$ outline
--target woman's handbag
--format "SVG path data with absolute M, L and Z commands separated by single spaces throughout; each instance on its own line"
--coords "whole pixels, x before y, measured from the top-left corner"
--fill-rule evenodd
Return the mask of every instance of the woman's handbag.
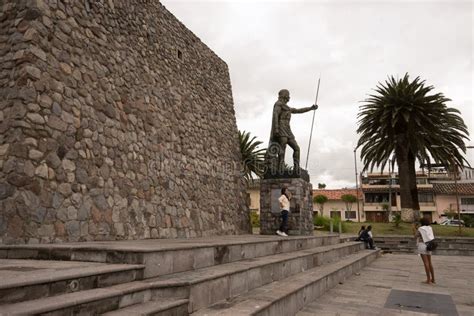
M 434 239 L 432 240 L 431 240 L 425 243 L 426 245 L 426 250 L 428 251 L 432 251 L 437 250 L 435 249 L 439 246 L 438 245 Z

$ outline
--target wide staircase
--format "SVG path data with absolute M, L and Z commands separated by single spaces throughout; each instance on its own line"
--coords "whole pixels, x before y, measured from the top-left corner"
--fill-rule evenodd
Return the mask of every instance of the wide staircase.
M 0 315 L 27 315 L 36 314 L 59 315 L 87 315 L 94 314 L 119 315 L 294 315 L 307 304 L 315 300 L 326 291 L 358 271 L 378 257 L 379 250 L 365 250 L 363 243 L 350 241 L 341 242 L 338 235 L 302 237 L 285 237 L 248 235 L 180 240 L 156 240 L 79 243 L 45 245 L 0 246 L 0 270 L 11 271 L 12 277 L 0 283 Z M 45 266 L 43 272 L 33 270 Z

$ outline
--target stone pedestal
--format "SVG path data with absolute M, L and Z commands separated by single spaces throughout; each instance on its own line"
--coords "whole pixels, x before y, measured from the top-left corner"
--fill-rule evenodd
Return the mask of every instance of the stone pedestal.
M 312 189 L 312 185 L 309 181 L 309 177 L 295 177 L 291 178 L 285 177 L 274 177 L 270 178 L 265 178 L 261 180 L 260 191 L 260 234 L 269 235 L 275 235 L 281 223 L 280 210 L 278 199 L 281 195 L 281 190 L 284 186 L 292 192 L 292 198 L 290 202 L 289 231 L 289 235 L 312 235 L 314 227 L 313 222 Z

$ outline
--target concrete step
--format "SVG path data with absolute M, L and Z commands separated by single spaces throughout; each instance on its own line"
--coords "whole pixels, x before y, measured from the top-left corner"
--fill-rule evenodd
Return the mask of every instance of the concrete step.
M 131 306 L 123 308 L 103 314 L 105 316 L 119 316 L 142 315 L 169 316 L 175 315 L 178 316 L 188 315 L 188 305 L 189 301 L 186 299 L 173 300 L 169 299 L 158 299 L 160 300 L 149 301 L 144 303 L 131 305 Z
M 438 243 L 438 247 L 434 254 L 437 255 L 466 256 L 474 256 L 474 238 L 468 237 L 446 237 L 442 236 L 440 237 L 436 237 L 436 242 Z M 387 235 L 383 236 L 375 236 L 374 241 L 375 245 L 379 247 L 385 252 L 398 253 L 415 253 L 417 248 L 415 239 L 411 236 L 396 236 Z M 349 241 L 355 239 L 355 236 L 341 236 L 341 242 Z
M 433 255 L 456 256 L 474 256 L 474 250 L 466 249 L 458 249 L 439 247 L 434 251 L 433 250 Z M 388 247 L 383 245 L 379 245 L 384 252 L 391 253 L 416 254 L 417 248 L 414 246 L 408 246 Z
M 88 290 L 28 301 L 14 304 L 0 305 L 0 315 L 35 315 L 39 314 L 58 315 L 95 315 L 118 309 L 122 307 L 138 303 L 139 302 L 131 302 L 127 305 L 120 305 L 120 298 L 128 294 L 127 292 L 109 288 L 95 288 L 97 289 Z
M 130 282 L 143 279 L 144 265 L 108 264 L 70 261 L 66 262 L 57 261 L 0 259 L 0 278 L 3 280 L 0 284 L 0 304 L 7 304 L 63 294 L 97 288 L 106 287 L 118 284 Z
M 223 301 L 208 308 L 199 310 L 191 315 L 195 316 L 232 316 L 255 315 L 294 315 L 307 304 L 315 300 L 325 292 L 369 264 L 379 256 L 380 250 L 365 250 L 348 256 L 336 262 L 312 269 L 282 280 L 271 283 L 227 301 Z
M 255 235 L 240 235 L 236 236 L 226 236 L 202 238 L 158 240 L 108 241 L 100 242 L 49 244 L 23 245 L 0 245 L 0 259 L 23 259 L 83 261 L 109 263 L 145 264 L 144 278 L 148 278 L 222 264 L 248 259 L 312 248 L 327 245 L 333 245 L 339 243 L 339 235 L 309 236 L 294 236 L 287 237 Z
M 180 293 L 174 289 L 180 286 L 182 291 L 186 287 L 190 303 L 190 311 L 194 311 L 211 305 L 221 300 L 236 296 L 264 285 L 330 262 L 334 262 L 345 256 L 363 250 L 364 244 L 357 242 L 348 243 L 315 248 L 242 261 L 171 275 L 164 276 L 153 279 L 142 280 L 151 283 L 156 289 L 154 294 L 164 297 L 170 295 L 174 297 Z
M 363 244 L 358 242 L 339 244 L 250 259 L 168 275 L 149 279 L 111 286 L 107 288 L 95 289 L 53 297 L 0 306 L 0 310 L 22 314 L 32 314 L 50 312 L 56 312 L 62 314 L 97 312 L 103 313 L 132 305 L 163 298 L 178 299 L 190 299 L 190 311 L 206 307 L 221 300 L 236 296 L 263 285 L 307 270 L 319 265 L 335 261 L 342 257 L 359 251 L 363 248 Z

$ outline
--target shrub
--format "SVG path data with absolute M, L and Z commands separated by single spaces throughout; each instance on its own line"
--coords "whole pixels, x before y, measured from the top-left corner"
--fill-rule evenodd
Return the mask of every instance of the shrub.
M 394 212 L 392 219 L 394 224 L 394 226 L 398 228 L 399 227 L 401 222 L 402 222 L 401 213 L 399 212 Z
M 314 225 L 320 227 L 324 227 L 328 226 L 329 228 L 329 218 L 322 216 L 317 215 L 317 216 L 314 217 L 313 220 Z
M 256 212 L 251 212 L 251 223 L 252 227 L 260 227 L 260 217 L 258 213 Z
M 313 222 L 315 226 L 324 227 L 321 229 L 328 231 L 330 231 L 330 224 L 331 218 L 330 218 L 323 216 L 318 216 L 320 215 L 313 217 Z M 342 221 L 339 217 L 334 217 L 336 218 L 332 218 L 333 224 L 333 230 L 334 232 L 338 232 L 339 227 L 339 223 L 341 223 L 342 227 L 342 232 L 346 232 L 347 230 L 346 223 Z
M 474 217 L 467 215 L 461 215 L 461 218 L 464 222 L 466 227 L 474 227 Z

